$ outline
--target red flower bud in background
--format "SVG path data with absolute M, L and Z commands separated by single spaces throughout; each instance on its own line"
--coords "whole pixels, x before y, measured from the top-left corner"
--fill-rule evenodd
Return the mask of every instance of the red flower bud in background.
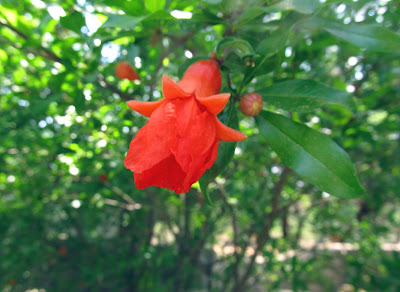
M 62 247 L 59 249 L 59 253 L 61 256 L 65 256 L 67 253 L 67 248 L 66 247 Z
M 138 79 L 139 79 L 139 77 L 137 73 L 128 62 L 124 61 L 120 62 L 118 62 L 115 68 L 115 72 L 118 78 L 119 77 L 121 79 L 127 79 L 132 81 Z
M 263 100 L 262 99 L 261 95 L 255 92 L 251 93 L 248 93 L 242 96 L 240 100 L 239 106 L 240 110 L 244 115 L 249 116 L 254 116 L 259 114 L 262 109 Z
M 100 177 L 100 181 L 104 183 L 107 182 L 108 178 L 106 174 L 101 174 Z
M 217 62 L 212 59 L 199 61 L 191 65 L 186 71 L 181 81 L 176 83 L 169 77 L 164 75 L 162 81 L 162 91 L 165 98 L 153 102 L 131 101 L 127 103 L 130 108 L 150 118 L 148 121 L 131 142 L 125 161 L 125 166 L 134 173 L 135 184 L 138 189 L 142 189 L 151 186 L 163 187 L 174 191 L 178 194 L 188 192 L 192 184 L 198 180 L 207 169 L 211 167 L 216 159 L 219 141 L 241 141 L 247 137 L 243 134 L 222 124 L 216 115 L 221 112 L 230 98 L 230 94 L 226 93 L 218 94 L 221 87 L 221 76 Z

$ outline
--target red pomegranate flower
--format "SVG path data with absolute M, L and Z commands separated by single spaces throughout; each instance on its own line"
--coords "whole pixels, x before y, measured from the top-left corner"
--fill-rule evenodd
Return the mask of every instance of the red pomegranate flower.
M 246 138 L 244 134 L 228 127 L 219 121 L 216 115 L 221 112 L 230 98 L 230 94 L 226 93 L 218 94 L 221 87 L 221 76 L 217 62 L 212 59 L 195 62 L 187 69 L 181 81 L 176 83 L 169 77 L 164 75 L 162 79 L 162 90 L 164 98 L 155 102 L 129 101 L 127 106 L 145 116 L 150 118 L 145 125 L 137 134 L 130 144 L 129 150 L 125 159 L 125 166 L 133 172 L 136 188 L 141 189 L 151 186 L 163 187 L 174 191 L 178 194 L 188 192 L 190 188 L 216 160 L 219 141 L 240 141 Z

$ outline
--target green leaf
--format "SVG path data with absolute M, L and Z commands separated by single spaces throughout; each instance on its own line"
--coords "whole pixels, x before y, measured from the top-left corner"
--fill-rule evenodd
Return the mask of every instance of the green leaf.
M 306 14 L 311 14 L 315 9 L 317 5 L 318 1 L 314 0 L 284 0 L 282 1 L 269 7 L 270 8 L 277 8 L 281 10 L 295 10 L 301 13 Z
M 210 4 L 219 4 L 223 1 L 221 0 L 201 0 L 204 2 Z
M 209 195 L 209 190 L 208 186 L 210 182 L 210 172 L 206 171 L 200 179 L 199 181 L 200 189 L 202 193 L 207 201 L 209 205 L 213 205 L 212 201 Z
M 400 52 L 400 35 L 382 26 L 371 24 L 344 24 L 315 17 L 303 23 L 307 26 L 314 28 L 321 28 L 334 35 L 355 45 L 369 50 L 383 52 Z
M 171 21 L 175 19 L 171 14 L 164 10 L 159 10 L 150 14 L 145 17 L 145 21 L 149 22 L 158 21 Z
M 344 106 L 353 112 L 355 111 L 355 104 L 352 98 L 347 92 L 333 88 L 321 83 L 311 80 L 289 80 L 277 83 L 269 87 L 256 90 L 261 95 L 266 103 L 288 111 L 304 112 L 312 110 L 328 104 L 336 104 Z
M 255 55 L 255 53 L 252 47 L 247 41 L 233 37 L 226 37 L 219 42 L 216 48 L 216 52 L 218 56 L 226 56 L 231 52 L 236 54 L 241 58 L 251 57 Z
M 259 72 L 263 72 L 265 70 L 262 70 L 267 60 L 274 55 L 279 51 L 283 49 L 287 40 L 289 32 L 292 26 L 297 22 L 304 17 L 299 14 L 292 12 L 291 11 L 286 18 L 282 20 L 282 23 L 280 27 L 272 33 L 264 40 L 260 43 L 256 49 L 256 53 L 260 56 L 255 60 L 255 66 L 253 67 L 249 66 L 245 73 L 245 76 L 242 83 L 245 85 L 251 81 Z
M 359 183 L 355 169 L 347 153 L 328 137 L 325 135 L 302 124 L 293 121 L 281 115 L 270 112 L 263 111 L 256 119 L 259 128 L 262 135 L 266 138 L 269 145 L 280 157 L 283 163 L 295 171 L 306 180 L 310 182 L 323 191 L 335 196 L 346 198 L 351 198 L 359 195 L 365 191 Z
M 81 27 L 85 26 L 85 19 L 81 13 L 77 11 L 75 11 L 72 13 L 67 15 L 67 16 L 60 18 L 60 23 L 66 28 L 79 34 L 81 34 Z
M 254 62 L 255 53 L 251 45 L 247 41 L 233 37 L 228 37 L 221 40 L 218 44 L 216 48 L 216 53 L 218 57 L 223 57 L 224 59 L 223 66 L 222 64 L 221 69 L 231 72 L 242 72 L 244 66 L 248 66 Z
M 145 7 L 148 11 L 153 12 L 161 10 L 163 10 L 165 6 L 166 1 L 164 0 L 145 0 Z
M 140 23 L 145 17 L 136 17 L 125 15 L 110 15 L 105 23 L 101 26 L 102 28 L 109 27 L 117 27 L 127 29 L 132 29 L 136 27 L 136 25 Z

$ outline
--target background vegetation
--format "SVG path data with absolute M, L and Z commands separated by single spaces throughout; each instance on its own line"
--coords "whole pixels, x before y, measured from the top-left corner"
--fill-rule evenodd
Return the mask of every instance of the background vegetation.
M 399 252 L 400 216 L 399 210 L 400 170 L 400 4 L 394 0 L 325 1 L 301 0 L 264 1 L 218 0 L 187 1 L 169 0 L 62 0 L 0 0 L 0 291 L 245 291 L 400 291 L 400 259 Z M 127 99 L 149 100 L 161 97 L 161 75 L 181 77 L 186 67 L 197 58 L 206 58 L 215 50 L 223 60 L 223 92 L 232 92 L 231 108 L 248 140 L 236 144 L 221 144 L 217 166 L 225 170 L 215 179 L 209 174 L 187 194 L 180 195 L 158 188 L 135 190 L 132 173 L 122 165 L 130 140 L 147 120 L 126 107 Z M 336 180 L 325 181 L 327 170 L 316 172 L 308 153 L 301 156 L 311 175 L 294 166 L 283 145 L 298 133 L 297 122 L 308 126 L 312 137 L 329 137 L 348 153 L 357 171 L 364 193 L 354 177 L 347 193 Z M 351 160 L 335 147 L 331 153 L 323 144 L 324 138 L 315 144 L 298 138 L 301 147 L 315 147 L 310 151 L 339 170 L 339 178 L 347 179 L 340 159 Z M 244 92 L 258 91 L 263 97 L 266 111 L 256 119 L 243 116 L 234 103 Z M 114 73 L 116 62 L 130 61 L 140 75 L 140 81 L 119 80 Z M 266 130 L 276 121 L 276 127 L 289 131 L 285 138 Z M 212 206 L 203 195 L 209 181 L 208 193 Z M 302 149 L 293 148 L 296 155 Z

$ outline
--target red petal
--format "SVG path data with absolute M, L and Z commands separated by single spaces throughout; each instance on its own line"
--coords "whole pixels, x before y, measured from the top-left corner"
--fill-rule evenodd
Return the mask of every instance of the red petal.
M 211 168 L 217 157 L 218 143 L 219 145 L 218 139 L 215 139 L 214 143 L 213 144 L 209 150 L 205 154 L 201 156 L 197 156 L 196 158 L 191 165 L 191 166 L 184 182 L 184 185 L 191 185 L 200 179 L 200 177 L 204 174 L 207 169 Z
M 129 150 L 125 159 L 125 167 L 129 169 L 133 172 L 142 172 L 152 167 L 167 157 L 171 154 L 168 144 L 165 127 L 165 106 L 163 104 L 155 110 L 146 124 L 137 134 L 130 144 Z
M 184 186 L 183 184 L 186 174 L 181 168 L 175 159 L 173 155 L 171 155 L 157 164 L 151 168 L 141 173 L 135 173 L 134 176 L 135 180 L 135 184 L 138 189 L 143 189 L 150 186 L 154 186 L 166 188 L 174 191 L 178 194 L 188 192 L 191 186 Z
M 143 115 L 143 116 L 150 117 L 154 110 L 165 101 L 165 99 L 161 99 L 161 100 L 150 102 L 139 101 L 133 100 L 127 102 L 128 107 L 129 107 L 134 110 Z
M 221 93 L 223 94 L 219 94 L 206 97 L 197 97 L 198 102 L 206 107 L 209 112 L 213 114 L 217 114 L 221 112 L 226 105 L 230 97 L 230 93 Z
M 216 138 L 215 125 L 213 116 L 206 111 L 202 112 L 198 103 L 194 98 L 189 98 L 187 99 L 179 99 L 169 102 L 166 108 L 166 113 L 167 121 L 166 123 L 167 133 L 169 140 L 168 144 L 177 161 L 181 166 L 184 171 L 187 171 L 193 162 L 195 160 L 208 151 L 213 144 Z
M 217 117 L 215 117 L 216 133 L 218 139 L 222 141 L 231 141 L 229 142 L 237 141 L 241 141 L 247 138 L 247 136 L 242 133 L 238 131 L 228 127 L 221 122 L 219 120 Z
M 165 75 L 163 75 L 162 80 L 162 88 L 163 96 L 167 99 L 183 98 L 191 96 L 194 93 L 188 93 L 183 90 L 173 79 Z

